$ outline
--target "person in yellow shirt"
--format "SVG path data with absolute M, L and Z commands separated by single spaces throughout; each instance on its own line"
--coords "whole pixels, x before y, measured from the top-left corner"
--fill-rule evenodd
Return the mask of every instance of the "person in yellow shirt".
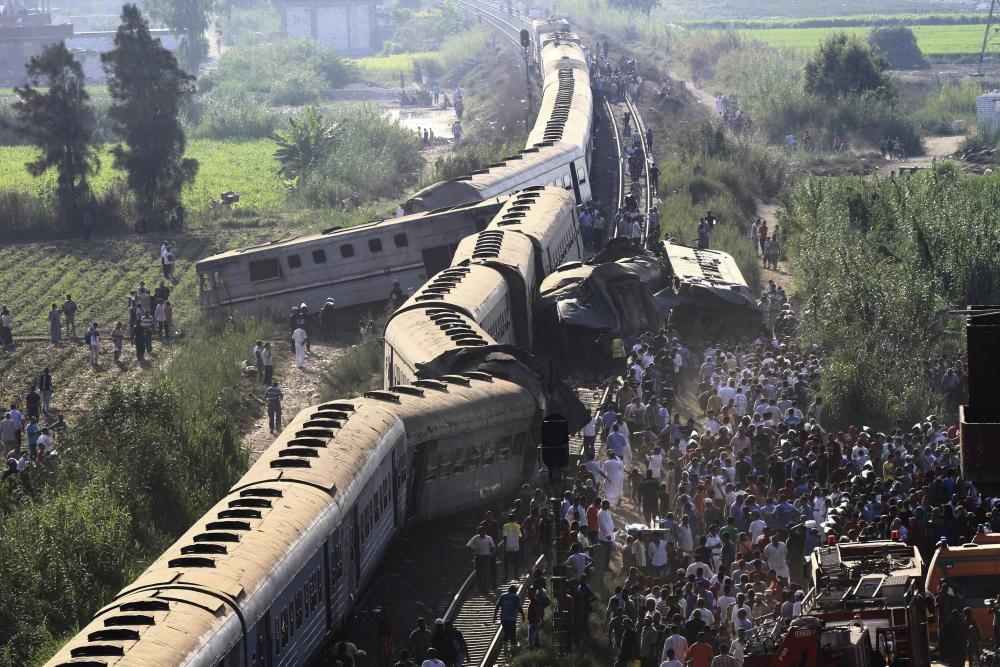
M 509 569 L 513 564 L 514 578 L 519 578 L 520 566 L 520 542 L 523 536 L 522 526 L 519 524 L 515 515 L 510 514 L 508 520 L 502 527 L 501 532 L 504 548 L 504 574 L 505 580 L 509 581 Z

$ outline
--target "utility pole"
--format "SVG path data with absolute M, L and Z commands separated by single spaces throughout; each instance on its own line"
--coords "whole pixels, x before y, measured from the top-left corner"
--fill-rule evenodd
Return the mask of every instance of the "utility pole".
M 984 76 L 983 65 L 988 39 L 992 25 L 996 0 L 991 0 L 991 2 L 987 24 L 985 30 L 978 66 L 978 76 Z
M 526 29 L 520 30 L 520 43 L 522 47 L 525 65 L 526 83 L 527 104 L 525 124 L 526 130 L 530 130 L 530 124 L 533 102 L 531 79 L 530 49 L 531 45 L 530 32 Z

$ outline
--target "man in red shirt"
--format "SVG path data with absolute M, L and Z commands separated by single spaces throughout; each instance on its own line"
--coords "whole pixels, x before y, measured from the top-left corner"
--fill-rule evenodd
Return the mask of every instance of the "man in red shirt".
M 710 667 L 714 656 L 714 651 L 712 647 L 706 640 L 706 636 L 703 632 L 698 634 L 697 641 L 688 648 L 687 658 L 691 661 L 692 667 Z

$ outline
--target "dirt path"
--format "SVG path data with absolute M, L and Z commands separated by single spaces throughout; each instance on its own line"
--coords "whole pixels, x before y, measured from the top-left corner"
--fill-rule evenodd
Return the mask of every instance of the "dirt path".
M 323 377 L 347 347 L 320 342 L 313 342 L 306 356 L 305 367 L 301 370 L 296 367 L 294 357 L 289 345 L 286 341 L 277 342 L 271 341 L 276 352 L 274 356 L 275 362 L 274 378 L 278 383 L 284 395 L 283 406 L 283 418 L 285 423 L 289 422 L 301 409 L 319 402 Z M 262 452 L 272 444 L 275 435 L 270 432 L 266 410 L 262 414 L 246 432 L 243 438 L 244 445 L 249 450 L 251 464 L 258 459 Z M 255 385 L 252 395 L 263 404 L 263 385 Z
M 949 136 L 927 136 L 922 141 L 924 155 L 905 158 L 901 160 L 883 160 L 879 165 L 879 175 L 886 176 L 902 167 L 927 167 L 935 160 L 949 157 L 958 152 L 965 139 L 964 135 L 953 135 Z

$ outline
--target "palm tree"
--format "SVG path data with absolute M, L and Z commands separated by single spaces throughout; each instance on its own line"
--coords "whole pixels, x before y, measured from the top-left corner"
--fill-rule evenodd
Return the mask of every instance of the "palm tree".
M 311 105 L 295 118 L 290 119 L 288 131 L 275 131 L 274 138 L 278 146 L 274 156 L 280 163 L 278 175 L 294 184 L 309 173 L 315 167 L 320 164 L 335 146 L 343 130 L 342 124 L 338 121 L 329 122 Z

